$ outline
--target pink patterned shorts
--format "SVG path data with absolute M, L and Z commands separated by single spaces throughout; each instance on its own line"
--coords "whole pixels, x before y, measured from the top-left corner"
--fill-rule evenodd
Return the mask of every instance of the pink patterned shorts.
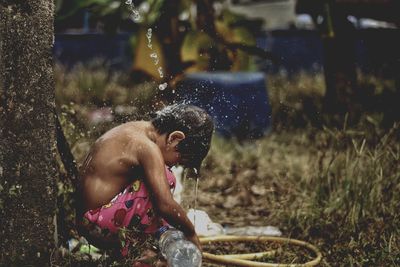
M 147 234 L 153 234 L 162 226 L 168 223 L 155 214 L 148 191 L 142 180 L 137 179 L 117 195 L 108 203 L 96 209 L 87 211 L 84 215 L 82 220 L 81 225 L 89 235 L 97 240 L 108 241 L 114 241 L 118 240 L 118 233 L 121 228 L 134 229 Z M 166 177 L 171 189 L 174 190 L 176 181 L 175 177 L 169 168 L 166 167 Z

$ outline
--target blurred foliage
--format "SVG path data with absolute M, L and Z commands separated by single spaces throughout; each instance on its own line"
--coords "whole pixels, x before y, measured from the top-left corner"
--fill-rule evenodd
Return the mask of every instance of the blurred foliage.
M 62 64 L 56 64 L 54 69 L 56 86 L 56 101 L 58 106 L 65 104 L 73 103 L 77 105 L 84 106 L 91 109 L 111 106 L 128 105 L 134 106 L 144 113 L 148 112 L 152 108 L 151 104 L 154 100 L 157 92 L 155 83 L 147 82 L 135 86 L 131 84 L 129 76 L 125 73 L 121 72 L 110 72 L 103 60 L 97 59 L 85 64 L 78 64 L 68 71 Z
M 82 133 L 91 132 L 91 114 L 93 110 L 109 110 L 113 118 L 104 127 L 97 123 L 94 137 L 101 134 L 101 130 L 110 127 L 110 123 L 119 123 L 134 119 L 146 118 L 149 114 L 164 104 L 158 100 L 163 92 L 157 89 L 157 82 L 144 82 L 133 85 L 128 74 L 116 71 L 111 72 L 103 60 L 97 59 L 89 63 L 79 64 L 69 70 L 61 64 L 55 64 L 56 101 L 57 107 L 70 117 L 64 123 L 68 121 L 75 127 L 83 126 Z M 351 123 L 344 117 L 337 117 L 324 113 L 323 106 L 323 99 L 325 92 L 323 73 L 312 74 L 304 72 L 289 76 L 282 74 L 268 75 L 267 85 L 270 103 L 272 110 L 272 126 L 274 131 L 278 131 L 310 127 L 316 127 L 321 129 L 325 126 L 336 126 Z M 374 128 L 390 127 L 397 121 L 398 114 L 391 112 L 398 108 L 397 100 L 396 82 L 392 79 L 385 79 L 376 76 L 363 74 L 358 72 L 358 82 L 363 90 L 362 97 L 355 97 L 352 101 L 358 112 L 358 120 L 353 122 L 352 126 L 362 121 Z M 72 141 L 79 140 L 83 136 L 79 134 Z M 108 116 L 108 111 L 101 116 Z M 72 128 L 71 133 L 77 130 Z
M 100 17 L 105 17 L 111 15 L 120 15 L 120 20 L 128 18 L 130 14 L 129 14 L 128 10 L 124 10 L 126 11 L 122 13 L 123 1 L 115 0 L 67 0 L 69 1 L 61 0 L 55 0 L 56 8 L 56 14 L 57 12 L 56 20 L 63 20 L 71 16 L 84 9 L 91 11 L 95 16 Z
M 400 121 L 400 111 L 399 106 L 396 101 L 399 97 L 399 92 L 397 88 L 396 80 L 392 78 L 385 78 L 359 72 L 357 73 L 358 89 L 353 95 L 348 96 L 347 102 L 352 103 L 354 112 L 351 121 L 347 113 L 343 115 L 329 113 L 324 108 L 324 100 L 326 88 L 323 73 L 318 73 L 313 75 L 303 72 L 288 77 L 287 75 L 270 75 L 268 79 L 268 86 L 272 112 L 273 125 L 275 130 L 290 129 L 294 129 L 306 127 L 317 127 L 321 129 L 324 126 L 336 127 L 340 128 L 346 123 L 352 126 L 362 122 L 375 127 L 387 128 Z
M 132 69 L 139 76 L 143 76 L 159 82 L 163 81 L 174 82 L 173 78 L 179 78 L 184 72 L 199 71 L 215 71 L 219 70 L 234 71 L 244 71 L 255 70 L 255 57 L 250 55 L 265 52 L 255 47 L 255 35 L 261 31 L 261 21 L 251 21 L 242 16 L 233 13 L 229 10 L 219 1 L 201 1 L 179 0 L 170 1 L 156 0 L 134 1 L 98 0 L 75 0 L 69 1 L 57 0 L 57 20 L 61 21 L 83 10 L 87 10 L 90 14 L 91 19 L 102 25 L 103 30 L 110 32 L 115 32 L 128 24 L 133 32 L 131 41 L 134 57 Z M 152 31 L 151 41 L 152 49 L 148 47 L 149 37 L 145 35 L 151 27 Z M 149 55 L 156 52 L 158 58 L 158 65 Z M 133 13 L 139 12 L 139 19 L 134 24 Z M 158 70 L 160 66 L 163 70 L 165 75 L 160 75 Z M 218 10 L 215 10 L 215 3 L 219 3 Z M 123 30 L 130 30 L 126 26 Z

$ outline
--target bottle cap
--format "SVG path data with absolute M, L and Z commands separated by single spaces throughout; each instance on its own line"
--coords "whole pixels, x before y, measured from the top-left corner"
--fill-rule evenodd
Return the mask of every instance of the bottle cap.
M 161 235 L 165 232 L 170 229 L 170 227 L 166 225 L 161 227 L 156 231 L 155 236 L 157 239 L 160 239 Z

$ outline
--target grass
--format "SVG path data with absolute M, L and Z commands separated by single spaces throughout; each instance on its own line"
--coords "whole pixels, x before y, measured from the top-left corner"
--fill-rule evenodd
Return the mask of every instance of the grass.
M 367 139 L 368 134 L 339 130 L 335 131 L 327 130 L 322 131 L 300 130 L 296 132 L 274 133 L 256 142 L 252 148 L 228 145 L 226 140 L 216 138 L 205 164 L 204 179 L 200 184 L 200 196 L 199 207 L 206 210 L 215 221 L 238 226 L 253 225 L 274 225 L 280 227 L 286 236 L 302 239 L 321 247 L 325 258 L 325 265 L 342 266 L 372 264 L 376 266 L 392 266 L 400 264 L 399 221 L 399 200 L 400 169 L 399 161 L 400 149 L 398 137 L 400 132 L 398 123 L 387 133 L 375 137 L 379 142 Z M 256 188 L 266 188 L 263 191 Z M 231 206 L 228 201 L 234 202 Z
M 359 74 L 360 86 L 366 88 L 366 94 L 370 99 L 355 102 L 363 111 L 358 122 L 350 124 L 345 117 L 341 118 L 342 127 L 331 127 L 321 106 L 324 89 L 323 76 L 303 73 L 293 77 L 270 76 L 268 85 L 273 117 L 273 131 L 261 139 L 244 142 L 228 140 L 215 136 L 210 152 L 204 163 L 198 198 L 198 208 L 206 211 L 214 221 L 227 225 L 241 226 L 250 225 L 277 225 L 286 236 L 311 242 L 322 250 L 324 258 L 322 266 L 400 266 L 400 222 L 399 218 L 400 202 L 400 125 L 398 121 L 387 121 L 387 108 L 381 102 L 390 97 L 395 85 L 392 81 Z M 150 83 L 132 86 L 128 77 L 118 73 L 111 74 L 96 65 L 91 67 L 79 66 L 68 72 L 61 66 L 57 66 L 56 77 L 57 99 L 63 125 L 74 154 L 80 162 L 93 140 L 106 130 L 114 125 L 151 110 L 154 105 L 155 85 Z M 109 106 L 113 108 L 119 105 L 136 107 L 136 114 L 99 125 L 91 125 L 84 115 L 94 108 Z M 280 255 L 279 261 L 294 259 Z M 375 104 L 371 99 L 379 99 Z
M 129 74 L 116 71 L 110 72 L 102 59 L 97 59 L 87 64 L 77 64 L 71 69 L 67 69 L 64 65 L 56 64 L 54 70 L 55 74 L 56 96 L 56 101 L 58 106 L 67 105 L 73 105 L 88 108 L 93 108 L 125 106 L 130 106 L 135 107 L 139 111 L 144 113 L 149 111 L 155 107 L 154 99 L 157 99 L 158 90 L 157 88 L 158 84 L 151 82 L 146 82 L 139 84 L 132 84 Z

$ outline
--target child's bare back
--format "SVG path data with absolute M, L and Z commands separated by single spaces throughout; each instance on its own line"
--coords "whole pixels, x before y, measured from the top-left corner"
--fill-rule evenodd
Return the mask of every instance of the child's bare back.
M 152 127 L 150 122 L 141 121 L 139 122 L 129 122 L 112 129 L 99 138 L 92 147 L 82 166 L 81 173 L 80 188 L 83 199 L 83 210 L 94 209 L 106 204 L 116 195 L 132 182 L 135 177 L 144 177 L 143 168 L 140 166 L 137 155 L 141 149 L 153 145 L 145 143 L 154 143 L 148 129 Z

